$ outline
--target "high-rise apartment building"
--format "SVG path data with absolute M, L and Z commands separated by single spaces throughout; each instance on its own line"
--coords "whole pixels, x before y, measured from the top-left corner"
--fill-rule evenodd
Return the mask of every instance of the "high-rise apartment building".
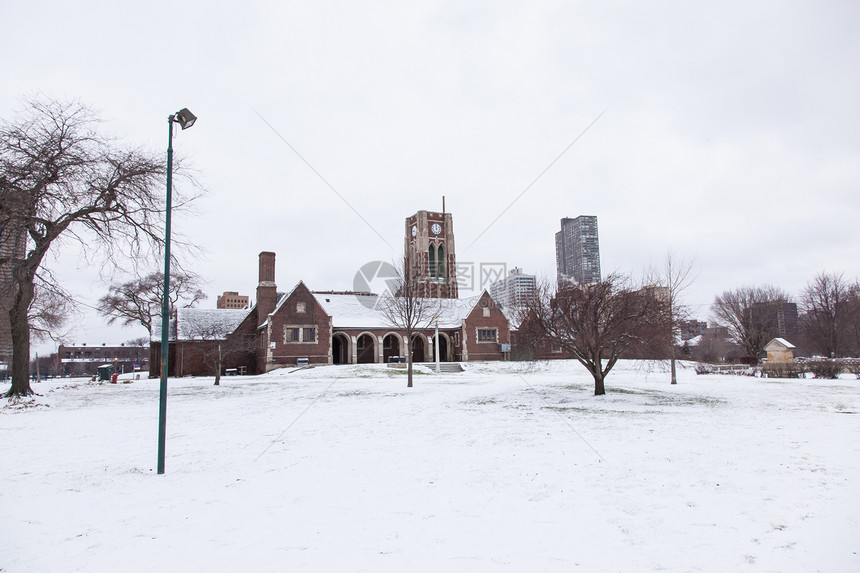
M 9 314 L 15 294 L 12 272 L 17 260 L 25 259 L 26 254 L 26 230 L 20 227 L 16 229 L 11 221 L 0 222 L 0 362 L 8 362 L 11 358 L 12 350 L 11 329 L 9 319 Z
M 536 277 L 533 275 L 523 274 L 521 268 L 516 267 L 510 271 L 506 277 L 492 284 L 489 289 L 490 294 L 494 301 L 501 307 L 506 309 L 513 308 L 520 308 L 524 307 L 534 298 L 536 290 Z
M 799 333 L 799 324 L 797 304 L 781 300 L 754 303 L 744 311 L 749 313 L 750 323 L 757 329 L 765 333 L 769 337 L 780 337 L 795 341 Z
M 557 274 L 559 283 L 573 282 L 581 284 L 590 284 L 601 280 L 597 216 L 581 216 L 574 218 L 561 218 L 561 230 L 555 235 L 556 245 Z

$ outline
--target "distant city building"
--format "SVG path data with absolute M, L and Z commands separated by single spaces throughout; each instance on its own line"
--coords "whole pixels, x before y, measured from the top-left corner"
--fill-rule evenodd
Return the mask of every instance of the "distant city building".
M 525 306 L 534 298 L 536 289 L 536 280 L 535 276 L 522 273 L 522 268 L 516 267 L 510 271 L 506 277 L 490 286 L 489 291 L 492 298 L 501 308 L 521 308 Z
M 238 292 L 230 291 L 226 291 L 221 295 L 217 296 L 216 309 L 247 309 L 250 305 L 250 300 L 248 296 L 238 294 Z
M 750 322 L 759 330 L 766 333 L 774 338 L 796 339 L 799 332 L 799 326 L 797 304 L 785 301 L 767 301 L 769 302 L 754 303 L 746 310 L 749 314 Z
M 112 364 L 117 373 L 148 370 L 150 349 L 148 346 L 135 346 L 122 344 L 118 346 L 112 345 L 60 345 L 57 354 L 60 365 L 59 371 L 62 375 L 81 376 L 95 375 L 99 365 Z
M 681 340 L 687 341 L 705 334 L 708 329 L 707 323 L 703 321 L 699 321 L 694 319 L 689 320 L 684 320 L 679 323 Z
M 601 281 L 600 261 L 597 216 L 580 216 L 575 218 L 561 218 L 561 229 L 556 235 L 556 248 L 557 274 L 559 283 L 574 282 L 581 284 L 589 284 Z
M 24 259 L 26 255 L 26 230 L 22 228 L 17 230 L 12 228 L 12 222 L 8 221 L 0 221 L 0 362 L 7 362 L 11 361 L 12 348 L 11 329 L 9 319 L 9 313 L 15 293 L 12 272 L 16 260 Z

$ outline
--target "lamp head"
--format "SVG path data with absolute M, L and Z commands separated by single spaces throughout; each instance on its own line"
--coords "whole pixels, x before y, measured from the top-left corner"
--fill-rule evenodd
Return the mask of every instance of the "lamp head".
M 190 112 L 187 108 L 184 108 L 178 112 L 174 116 L 174 121 L 178 123 L 183 131 L 184 130 L 192 126 L 195 122 L 197 118 L 195 115 Z

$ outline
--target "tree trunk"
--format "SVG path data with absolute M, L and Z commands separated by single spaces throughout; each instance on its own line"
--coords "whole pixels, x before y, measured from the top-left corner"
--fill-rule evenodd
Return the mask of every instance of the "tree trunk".
M 30 337 L 28 319 L 28 311 L 34 295 L 34 286 L 32 281 L 27 282 L 21 281 L 12 306 L 9 313 L 12 343 L 12 367 L 11 371 L 12 385 L 5 395 L 6 397 L 19 396 L 28 396 L 33 394 L 30 384 L 29 375 L 29 369 Z
M 220 385 L 221 367 L 221 349 L 220 344 L 218 350 L 219 352 L 218 359 L 216 363 L 215 374 L 215 380 L 214 385 Z
M 599 369 L 595 372 L 592 372 L 594 379 L 595 384 L 595 388 L 594 395 L 599 396 L 605 395 L 604 377 L 601 371 Z
M 411 337 L 407 331 L 407 380 L 408 378 L 407 387 L 409 388 L 413 387 L 413 374 L 412 351 L 412 344 Z
M 674 348 L 673 350 L 673 354 L 670 359 L 671 379 L 671 384 L 677 384 L 676 369 L 676 360 L 674 356 Z
M 597 396 L 605 395 L 604 374 L 602 363 L 601 350 L 597 350 L 592 360 L 592 371 L 591 369 L 595 384 L 595 390 L 594 395 Z

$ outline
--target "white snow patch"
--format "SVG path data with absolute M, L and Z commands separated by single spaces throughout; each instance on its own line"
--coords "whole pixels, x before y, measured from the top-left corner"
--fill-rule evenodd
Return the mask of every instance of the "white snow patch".
M 166 475 L 155 476 L 158 380 L 116 385 L 72 381 L 35 383 L 37 407 L 0 408 L 2 474 L 0 568 L 7 573 L 38 571 L 552 571 L 859 571 L 860 381 L 781 380 L 728 376 L 696 376 L 690 368 L 680 369 L 678 386 L 670 386 L 667 374 L 622 361 L 607 378 L 607 396 L 593 397 L 590 376 L 574 361 L 546 363 L 470 363 L 464 373 L 435 376 L 423 367 L 409 390 L 403 372 L 380 365 L 330 366 L 251 377 L 227 377 L 216 388 L 209 377 L 169 380 Z

